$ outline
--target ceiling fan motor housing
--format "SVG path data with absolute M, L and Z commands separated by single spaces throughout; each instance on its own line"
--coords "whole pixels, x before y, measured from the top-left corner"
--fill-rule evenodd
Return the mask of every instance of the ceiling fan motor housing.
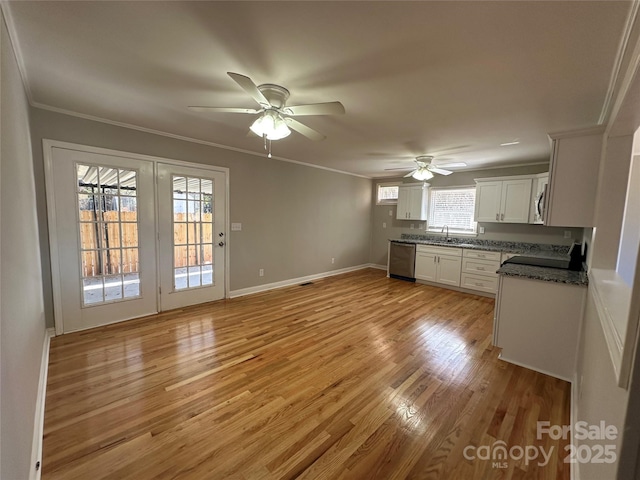
M 288 98 L 289 98 L 290 94 L 289 90 L 281 86 L 274 84 L 268 84 L 262 84 L 257 87 L 267 100 L 270 102 L 271 106 L 277 108 L 275 109 L 280 109 L 284 107 Z

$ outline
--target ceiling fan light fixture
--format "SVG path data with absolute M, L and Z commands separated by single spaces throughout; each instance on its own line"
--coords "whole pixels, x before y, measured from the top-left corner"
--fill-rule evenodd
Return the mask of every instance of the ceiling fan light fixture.
M 421 168 L 414 172 L 412 176 L 414 178 L 417 180 L 423 181 L 428 180 L 434 177 L 434 176 L 430 171 L 425 168 Z
M 274 110 L 266 110 L 263 115 L 262 115 L 251 125 L 250 130 L 257 135 L 272 141 L 282 139 L 288 136 L 291 132 L 284 119 L 281 115 Z

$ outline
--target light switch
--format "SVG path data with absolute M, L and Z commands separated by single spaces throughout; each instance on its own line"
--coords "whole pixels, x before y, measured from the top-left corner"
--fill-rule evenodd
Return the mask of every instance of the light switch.
M 393 210 L 389 210 L 389 216 L 393 216 Z
M 383 228 L 387 228 L 387 226 L 386 222 L 383 222 L 382 227 Z
M 231 230 L 234 231 L 241 231 L 242 229 L 242 224 L 240 223 L 232 223 L 231 226 Z

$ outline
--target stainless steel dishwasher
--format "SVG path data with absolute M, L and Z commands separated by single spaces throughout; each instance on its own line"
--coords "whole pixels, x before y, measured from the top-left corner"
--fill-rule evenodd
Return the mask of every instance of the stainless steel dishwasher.
M 394 278 L 411 281 L 415 281 L 415 260 L 416 244 L 411 244 L 391 241 L 389 251 L 389 277 Z

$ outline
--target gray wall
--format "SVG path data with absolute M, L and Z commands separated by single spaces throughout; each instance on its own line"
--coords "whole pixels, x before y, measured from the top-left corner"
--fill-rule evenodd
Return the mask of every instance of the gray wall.
M 41 226 L 40 241 L 42 252 L 45 302 L 48 326 L 53 325 L 51 281 L 46 213 L 42 140 L 50 139 L 230 168 L 230 221 L 242 223 L 242 232 L 230 232 L 230 269 L 231 291 L 368 263 L 369 259 L 371 196 L 371 180 L 296 164 L 185 141 L 39 109 L 32 108 L 31 122 L 39 222 Z M 264 278 L 257 275 L 260 268 L 265 270 Z
M 0 174 L 0 283 L 2 287 L 0 305 L 0 383 L 2 387 L 0 395 L 0 479 L 29 479 L 36 404 L 45 332 L 37 222 L 29 127 L 28 106 L 3 17 L 0 22 L 1 64 Z
M 396 211 L 396 205 L 376 205 L 376 184 L 381 183 L 399 181 L 406 183 L 414 183 L 414 179 L 393 178 L 389 179 L 377 179 L 373 182 L 372 203 L 372 228 L 371 263 L 385 266 L 387 262 L 387 243 L 389 238 L 398 238 L 403 233 L 425 233 L 425 222 L 399 220 L 395 219 Z M 478 239 L 511 241 L 551 244 L 571 244 L 573 240 L 581 241 L 583 235 L 581 228 L 567 228 L 547 227 L 539 225 L 480 223 L 485 229 L 485 234 L 478 234 Z M 448 176 L 437 175 L 427 182 L 433 187 L 460 186 L 475 185 L 474 178 L 494 177 L 540 173 L 548 171 L 548 164 L 519 167 L 481 170 L 454 173 Z M 564 230 L 571 230 L 571 239 L 564 239 Z M 409 228 L 414 223 L 414 229 Z M 382 227 L 386 222 L 386 228 Z

